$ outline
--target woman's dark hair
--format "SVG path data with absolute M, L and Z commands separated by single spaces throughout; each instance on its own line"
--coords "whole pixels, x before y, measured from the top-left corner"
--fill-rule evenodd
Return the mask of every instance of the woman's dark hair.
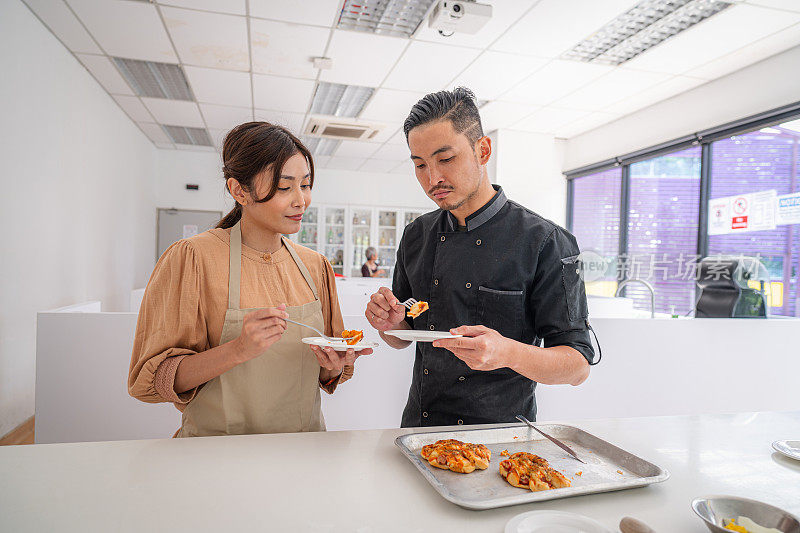
M 299 139 L 284 127 L 264 122 L 247 122 L 234 127 L 225 137 L 222 153 L 224 180 L 232 178 L 239 182 L 243 189 L 250 194 L 256 202 L 261 203 L 268 201 L 275 195 L 278 187 L 282 169 L 287 160 L 298 152 L 304 156 L 309 166 L 311 187 L 314 182 L 314 169 L 312 155 Z M 269 190 L 264 198 L 258 199 L 253 196 L 255 177 L 271 165 L 272 167 L 272 182 Z M 242 206 L 237 202 L 234 208 L 217 224 L 216 228 L 230 228 L 240 220 L 242 215 Z
M 484 135 L 480 117 L 473 92 L 466 87 L 459 87 L 451 91 L 445 90 L 428 94 L 418 101 L 412 108 L 403 125 L 403 129 L 407 140 L 410 131 L 414 128 L 434 121 L 449 120 L 457 133 L 463 133 L 469 140 L 472 145 Z

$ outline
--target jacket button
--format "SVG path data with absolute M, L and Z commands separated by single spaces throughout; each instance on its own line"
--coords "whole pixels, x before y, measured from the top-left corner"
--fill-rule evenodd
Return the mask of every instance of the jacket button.
M 458 379 L 458 380 L 463 382 L 464 380 L 465 382 L 465 378 L 464 376 L 460 376 Z
M 463 420 L 460 419 L 457 421 L 458 425 L 463 425 Z
M 422 416 L 426 418 L 428 417 L 428 413 L 427 412 L 423 412 L 422 415 Z
M 445 240 L 445 236 L 441 236 L 440 238 L 441 242 L 444 242 Z
M 467 289 L 471 288 L 471 283 L 467 282 L 469 283 L 466 283 L 466 287 Z
M 424 369 L 423 371 L 425 375 L 428 375 L 429 373 L 428 369 Z
M 434 281 L 434 285 L 438 285 L 439 282 L 438 279 L 435 279 Z
M 476 245 L 480 246 L 482 241 L 480 240 L 482 239 L 477 239 L 476 241 Z
M 430 330 L 432 330 L 432 332 L 435 328 L 435 325 L 431 324 L 430 326 Z

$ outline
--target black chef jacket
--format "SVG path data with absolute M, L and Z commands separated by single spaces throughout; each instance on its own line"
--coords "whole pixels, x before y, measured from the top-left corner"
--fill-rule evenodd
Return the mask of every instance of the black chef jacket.
M 466 228 L 458 228 L 456 218 L 447 211 L 439 210 L 422 215 L 406 227 L 398 249 L 392 291 L 401 302 L 410 297 L 429 302 L 430 309 L 415 319 L 405 318 L 414 329 L 444 331 L 464 325 L 483 325 L 521 343 L 551 346 L 566 345 L 578 350 L 591 363 L 594 357 L 587 326 L 588 311 L 584 286 L 579 274 L 578 247 L 574 236 L 564 229 L 506 198 L 501 188 L 494 185 L 497 192 L 487 204 L 466 219 Z M 402 427 L 514 422 L 517 414 L 536 420 L 535 382 L 507 368 L 488 371 L 472 370 L 449 350 L 418 342 L 411 386 L 402 418 Z

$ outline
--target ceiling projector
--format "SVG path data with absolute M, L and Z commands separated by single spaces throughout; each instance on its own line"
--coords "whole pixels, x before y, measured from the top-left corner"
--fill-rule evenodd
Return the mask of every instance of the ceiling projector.
M 440 35 L 449 36 L 455 33 L 476 34 L 492 16 L 492 5 L 482 4 L 472 0 L 438 0 L 429 16 L 428 23 L 429 27 L 436 29 Z

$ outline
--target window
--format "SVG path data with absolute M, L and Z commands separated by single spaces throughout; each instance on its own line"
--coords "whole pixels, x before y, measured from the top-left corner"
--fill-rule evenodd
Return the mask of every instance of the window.
M 630 204 L 628 218 L 628 249 L 625 257 L 627 279 L 644 279 L 653 286 L 656 294 L 655 312 L 686 314 L 695 307 L 694 269 L 690 271 L 686 266 L 696 261 L 699 215 L 701 150 L 700 146 L 631 164 L 630 169 Z M 651 310 L 650 291 L 640 284 L 632 283 L 626 287 L 625 295 L 634 299 L 634 308 Z
M 573 183 L 572 230 L 582 252 L 591 251 L 603 257 L 610 266 L 605 276 L 599 280 L 586 282 L 587 293 L 598 295 L 613 296 L 617 286 L 616 275 L 616 263 L 619 251 L 620 208 L 622 169 L 618 167 L 575 179 Z
M 795 122 L 766 128 L 714 142 L 711 147 L 711 162 L 710 197 L 712 206 L 715 199 L 755 193 L 773 191 L 776 197 L 800 191 L 798 179 L 800 128 L 800 120 Z M 763 262 L 770 274 L 771 282 L 767 289 L 769 312 L 776 315 L 798 316 L 798 274 L 800 258 L 800 224 L 776 224 L 773 228 L 756 231 L 743 230 L 736 232 L 731 228 L 729 233 L 709 235 L 708 254 L 725 254 L 755 256 Z

